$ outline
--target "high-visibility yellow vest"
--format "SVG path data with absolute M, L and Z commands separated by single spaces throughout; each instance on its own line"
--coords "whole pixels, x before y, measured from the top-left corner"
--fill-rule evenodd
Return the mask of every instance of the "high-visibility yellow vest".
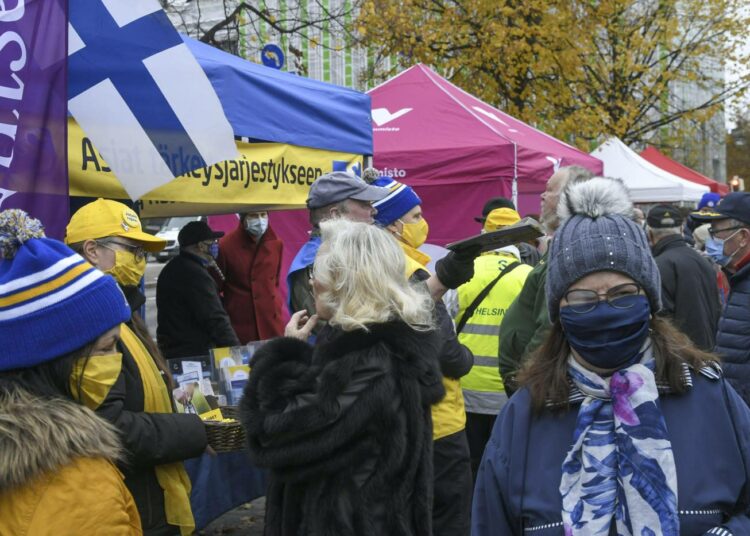
M 474 353 L 474 367 L 460 382 L 464 397 L 467 411 L 472 413 L 497 414 L 505 400 L 507 400 L 498 366 L 499 344 L 499 329 L 505 313 L 521 290 L 532 267 L 522 263 L 504 275 L 494 286 L 482 302 L 478 305 L 458 336 L 458 340 Z M 474 278 L 457 289 L 459 310 L 455 320 L 458 325 L 466 310 L 480 293 L 510 264 L 519 262 L 515 256 L 509 253 L 493 253 L 479 256 L 474 263 Z
M 443 382 L 446 394 L 442 400 L 432 406 L 433 439 L 437 440 L 465 429 L 466 419 L 464 401 L 459 380 L 451 378 L 443 377 Z M 419 269 L 429 272 L 423 262 L 429 262 L 430 258 L 421 252 L 399 241 L 400 245 L 404 251 L 406 258 L 406 274 L 408 279 Z

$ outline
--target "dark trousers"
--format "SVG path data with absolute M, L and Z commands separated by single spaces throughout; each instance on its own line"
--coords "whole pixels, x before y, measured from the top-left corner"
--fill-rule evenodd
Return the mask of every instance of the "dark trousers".
M 434 472 L 433 536 L 468 536 L 470 532 L 470 517 L 473 488 L 469 450 L 465 432 L 463 430 L 435 441 L 433 450 Z
M 466 433 L 471 460 L 471 467 L 474 481 L 475 481 L 479 466 L 487 443 L 491 435 L 497 415 L 474 413 L 466 412 Z

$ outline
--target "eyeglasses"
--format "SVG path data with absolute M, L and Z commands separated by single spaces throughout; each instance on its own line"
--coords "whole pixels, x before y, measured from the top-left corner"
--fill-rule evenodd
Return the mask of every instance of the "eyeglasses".
M 592 290 L 586 289 L 574 289 L 567 291 L 564 295 L 567 304 L 573 312 L 581 314 L 589 312 L 595 308 L 603 299 L 611 306 L 618 309 L 627 309 L 632 307 L 636 303 L 632 298 L 641 294 L 641 289 L 640 285 L 633 283 L 626 283 L 611 288 L 604 294 L 600 294 Z
M 146 258 L 146 253 L 145 249 L 141 246 L 136 246 L 128 244 L 113 240 L 97 240 L 96 243 L 113 251 L 117 250 L 107 246 L 112 245 L 116 245 L 128 251 L 134 255 L 136 261 L 139 262 Z
M 721 229 L 716 229 L 712 227 L 709 228 L 708 231 L 711 237 L 714 238 L 720 233 L 747 228 L 748 227 L 742 226 L 732 226 L 734 227 L 730 227 Z

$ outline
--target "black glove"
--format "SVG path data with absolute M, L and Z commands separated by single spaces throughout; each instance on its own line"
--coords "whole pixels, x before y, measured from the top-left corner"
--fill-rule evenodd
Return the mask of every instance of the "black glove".
M 471 280 L 474 274 L 474 260 L 481 252 L 481 246 L 475 246 L 473 247 L 463 248 L 457 251 L 451 251 L 443 258 L 437 261 L 435 268 L 436 274 L 441 283 L 448 288 L 454 289 Z

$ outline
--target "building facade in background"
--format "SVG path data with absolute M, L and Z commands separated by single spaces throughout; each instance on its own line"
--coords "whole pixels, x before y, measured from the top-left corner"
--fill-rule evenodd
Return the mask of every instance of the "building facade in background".
M 282 70 L 319 80 L 364 91 L 369 89 L 364 82 L 368 63 L 368 51 L 360 47 L 347 47 L 347 28 L 352 29 L 356 18 L 351 0 L 262 0 L 255 4 L 275 14 L 278 22 L 288 28 L 313 21 L 312 25 L 295 34 L 287 35 L 278 32 L 269 24 L 261 20 L 252 20 L 244 14 L 239 16 L 230 24 L 216 33 L 215 38 L 223 49 L 256 63 L 262 63 L 262 50 L 265 45 L 273 44 L 279 46 L 284 53 L 285 59 Z M 182 32 L 197 38 L 231 16 L 238 4 L 238 0 L 162 0 L 162 4 L 173 23 Z

